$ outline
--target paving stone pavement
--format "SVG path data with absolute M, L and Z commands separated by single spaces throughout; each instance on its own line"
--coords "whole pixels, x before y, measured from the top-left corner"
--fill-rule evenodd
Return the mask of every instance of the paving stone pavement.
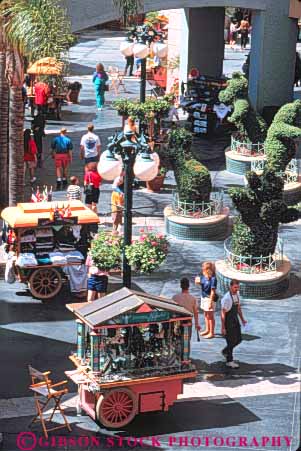
M 280 233 L 285 239 L 284 251 L 292 263 L 292 273 L 289 290 L 281 299 L 261 301 L 257 300 L 243 300 L 243 309 L 251 329 L 243 335 L 244 340 L 234 353 L 240 364 L 239 370 L 233 371 L 224 366 L 220 352 L 225 345 L 220 333 L 220 319 L 217 311 L 216 339 L 197 342 L 195 332 L 192 337 L 192 357 L 198 369 L 197 379 L 184 384 L 184 393 L 168 413 L 153 413 L 140 415 L 125 430 L 115 433 L 102 429 L 86 416 L 75 416 L 75 386 L 70 383 L 70 393 L 65 402 L 68 418 L 73 427 L 72 436 L 98 437 L 101 442 L 97 449 L 107 449 L 108 439 L 115 440 L 113 449 L 139 449 L 139 446 L 118 445 L 118 438 L 150 436 L 157 437 L 160 446 L 153 446 L 149 440 L 147 449 L 176 449 L 189 450 L 195 447 L 194 439 L 207 437 L 211 440 L 207 447 L 204 441 L 199 447 L 211 450 L 240 449 L 238 442 L 231 445 L 222 442 L 221 437 L 246 437 L 248 442 L 240 448 L 246 450 L 293 451 L 298 448 L 300 435 L 300 361 L 301 285 L 301 251 L 299 246 L 301 221 L 281 227 Z M 0 404 L 0 430 L 3 434 L 5 451 L 17 451 L 16 440 L 20 431 L 28 431 L 28 424 L 34 412 L 33 401 L 28 389 L 27 363 L 44 370 L 52 369 L 54 380 L 61 380 L 65 370 L 73 368 L 67 357 L 75 347 L 75 327 L 74 318 L 64 305 L 74 300 L 66 288 L 54 301 L 43 303 L 32 298 L 23 284 L 8 285 L 0 280 L 0 355 L 5 357 L 5 365 L 1 365 Z M 79 160 L 79 140 L 88 122 L 93 121 L 104 145 L 107 138 L 122 123 L 109 103 L 115 98 L 113 92 L 108 94 L 108 106 L 101 114 L 96 113 L 90 75 L 97 61 L 103 61 L 106 66 L 116 64 L 123 68 L 123 61 L 119 52 L 120 33 L 92 30 L 81 35 L 78 44 L 70 51 L 72 76 L 83 83 L 80 105 L 64 106 L 63 121 L 49 121 L 45 140 L 44 167 L 37 172 L 39 185 L 55 183 L 54 166 L 50 156 L 49 147 L 53 135 L 62 125 L 67 126 L 75 146 L 72 174 L 82 177 L 84 168 Z M 223 258 L 223 242 L 187 242 L 170 239 L 170 252 L 165 263 L 152 275 L 133 276 L 133 288 L 169 297 L 178 292 L 180 278 L 187 275 L 192 282 L 191 292 L 199 298 L 200 291 L 193 283 L 194 276 L 199 272 L 201 261 Z M 150 194 L 140 190 L 134 190 L 134 208 L 133 233 L 138 234 L 140 228 L 152 226 L 159 231 L 164 230 L 163 209 L 171 200 L 174 179 L 172 173 L 168 173 L 165 190 L 158 194 Z M 225 190 L 224 201 L 234 214 L 227 192 L 228 186 L 243 185 L 243 178 L 226 172 L 223 149 L 226 142 L 204 140 L 196 150 L 198 158 L 210 168 L 214 188 Z M 111 186 L 103 183 L 98 208 L 103 223 L 109 224 Z M 242 52 L 226 49 L 225 73 L 238 70 L 245 56 Z M 90 442 L 85 448 L 74 447 L 70 443 L 62 446 L 48 444 L 34 449 L 64 450 L 95 449 Z M 138 80 L 127 80 L 128 96 L 137 96 L 139 85 Z M 122 286 L 119 277 L 111 277 L 110 291 Z M 64 199 L 65 192 L 55 192 L 55 199 Z M 63 430 L 53 433 L 54 439 L 66 434 Z M 258 446 L 251 445 L 252 437 L 258 437 Z M 270 437 L 270 441 L 263 446 L 262 436 Z M 272 437 L 280 437 L 282 442 L 272 441 Z M 30 196 L 30 186 L 26 187 L 26 195 Z M 41 436 L 39 428 L 35 428 L 36 433 Z M 291 442 L 286 441 L 285 437 L 291 438 Z M 57 415 L 54 420 L 59 423 Z

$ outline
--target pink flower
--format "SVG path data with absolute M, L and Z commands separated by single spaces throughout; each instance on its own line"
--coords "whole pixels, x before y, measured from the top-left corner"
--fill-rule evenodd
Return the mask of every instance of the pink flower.
M 147 237 L 143 235 L 139 237 L 139 241 L 145 241 Z
M 152 241 L 151 244 L 153 246 L 158 246 L 158 243 L 156 241 Z
M 155 236 L 158 238 L 161 239 L 165 238 L 164 237 L 164 235 L 163 234 L 159 234 Z
M 142 228 L 138 231 L 141 233 L 144 233 L 144 228 Z

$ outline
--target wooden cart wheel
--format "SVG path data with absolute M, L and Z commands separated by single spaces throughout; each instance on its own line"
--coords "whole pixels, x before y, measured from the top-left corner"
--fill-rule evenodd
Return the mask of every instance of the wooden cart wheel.
M 96 407 L 96 414 L 98 419 L 105 427 L 112 428 L 117 428 L 124 427 L 132 421 L 136 415 L 138 405 L 136 396 L 132 391 L 126 388 L 116 388 L 109 391 L 99 398 Z
M 33 296 L 39 299 L 50 299 L 58 294 L 62 287 L 62 278 L 60 272 L 53 268 L 48 268 L 42 269 L 42 268 L 33 271 L 28 281 L 30 290 Z

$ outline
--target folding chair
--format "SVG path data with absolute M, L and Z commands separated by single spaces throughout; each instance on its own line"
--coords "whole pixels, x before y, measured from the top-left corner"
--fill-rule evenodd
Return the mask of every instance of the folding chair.
M 122 72 L 121 73 L 118 67 L 112 67 L 110 66 L 108 71 L 111 82 L 111 84 L 110 88 L 113 89 L 114 89 L 115 95 L 119 94 L 119 88 L 122 86 L 124 90 L 125 93 L 126 91 L 126 87 L 124 81 L 124 76 Z
M 66 380 L 53 384 L 51 380 L 47 376 L 51 373 L 48 371 L 43 373 L 35 369 L 29 365 L 28 367 L 32 382 L 28 389 L 33 390 L 37 414 L 31 422 L 29 426 L 36 422 L 41 422 L 43 430 L 46 439 L 48 439 L 48 432 L 63 428 L 67 428 L 71 432 L 71 428 L 67 420 L 61 405 L 61 399 L 64 394 L 68 393 L 68 389 L 62 387 L 67 384 Z M 46 427 L 46 421 L 51 422 L 56 410 L 62 415 L 65 424 L 49 428 Z M 45 418 L 45 411 L 47 406 L 53 399 L 54 405 L 49 418 Z M 62 386 L 61 390 L 54 390 L 54 388 L 58 387 Z

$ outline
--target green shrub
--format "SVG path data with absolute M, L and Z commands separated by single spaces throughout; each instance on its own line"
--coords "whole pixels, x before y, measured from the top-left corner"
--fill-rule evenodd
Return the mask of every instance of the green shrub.
M 228 105 L 232 105 L 234 109 L 232 115 L 227 119 L 236 126 L 243 139 L 246 139 L 252 143 L 264 142 L 265 138 L 266 138 L 267 128 L 265 121 L 253 108 L 250 103 L 248 96 L 248 81 L 241 73 L 237 72 L 232 74 L 232 79 L 229 80 L 227 88 L 219 93 L 219 99 L 220 101 Z

